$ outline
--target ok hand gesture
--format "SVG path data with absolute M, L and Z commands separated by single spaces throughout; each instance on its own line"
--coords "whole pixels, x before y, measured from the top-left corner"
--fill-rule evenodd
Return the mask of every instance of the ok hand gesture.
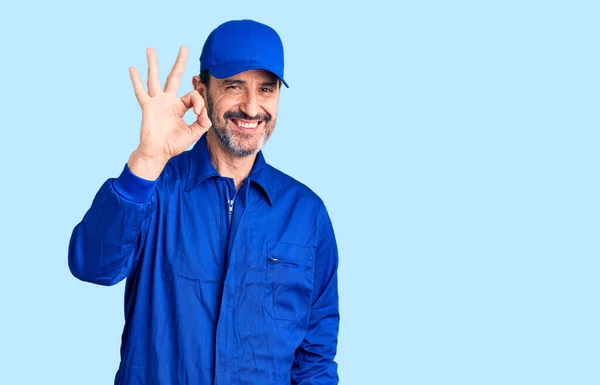
M 170 158 L 183 152 L 201 136 L 211 125 L 203 98 L 195 89 L 181 98 L 177 97 L 180 80 L 184 70 L 187 58 L 187 49 L 182 46 L 172 69 L 166 80 L 164 90 L 161 89 L 158 73 L 158 66 L 156 53 L 152 48 L 147 49 L 148 69 L 148 91 L 145 90 L 139 73 L 133 66 L 129 68 L 130 75 L 136 97 L 142 110 L 142 120 L 139 146 L 130 157 L 128 164 L 131 171 L 142 178 L 153 180 L 157 178 Z M 190 125 L 183 120 L 183 116 L 191 107 L 197 116 L 196 121 Z

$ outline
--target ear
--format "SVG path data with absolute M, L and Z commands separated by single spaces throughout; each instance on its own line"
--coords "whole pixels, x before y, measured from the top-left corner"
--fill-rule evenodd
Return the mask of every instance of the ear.
M 201 85 L 200 79 L 199 76 L 193 76 L 192 81 L 193 88 L 194 90 L 198 90 L 198 86 Z
M 206 93 L 206 86 L 202 83 L 201 82 L 199 76 L 193 76 L 192 83 L 194 90 L 198 91 L 198 93 L 205 98 L 206 96 L 205 91 Z

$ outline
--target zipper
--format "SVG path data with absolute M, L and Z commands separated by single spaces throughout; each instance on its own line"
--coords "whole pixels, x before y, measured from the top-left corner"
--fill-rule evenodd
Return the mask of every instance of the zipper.
M 221 300 L 221 307 L 219 311 L 216 331 L 215 358 L 215 373 L 214 384 L 222 384 L 221 377 L 225 377 L 225 373 L 229 371 L 230 362 L 227 356 L 224 352 L 231 341 L 228 337 L 228 332 L 223 329 L 227 326 L 223 324 L 230 314 L 228 304 L 230 298 L 223 293 Z M 235 189 L 233 197 L 230 197 L 230 185 L 227 180 L 225 183 L 226 204 L 226 208 L 228 219 L 228 227 L 224 237 L 225 241 L 224 252 L 225 262 L 223 280 L 225 284 L 230 280 L 231 270 L 230 272 L 231 257 L 235 242 L 234 229 L 232 229 L 232 224 L 234 204 L 236 196 L 243 186 L 244 180 L 240 185 L 239 189 Z M 245 210 L 241 210 L 239 215 L 238 222 L 242 220 Z M 221 202 L 218 204 L 223 204 L 221 194 Z M 233 299 L 235 299 L 235 294 L 233 294 Z
M 244 182 L 243 181 L 240 185 L 240 187 L 235 191 L 234 195 L 230 200 L 229 193 L 227 199 L 228 205 L 228 218 L 229 226 L 231 226 L 233 211 L 234 202 L 238 192 L 241 188 Z

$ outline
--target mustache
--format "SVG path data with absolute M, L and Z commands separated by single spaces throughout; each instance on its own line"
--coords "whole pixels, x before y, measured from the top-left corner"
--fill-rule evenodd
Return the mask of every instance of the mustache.
M 271 115 L 267 113 L 265 114 L 257 114 L 256 116 L 252 117 L 241 111 L 227 111 L 223 116 L 224 119 L 239 119 L 251 121 L 264 121 L 268 123 L 272 119 Z

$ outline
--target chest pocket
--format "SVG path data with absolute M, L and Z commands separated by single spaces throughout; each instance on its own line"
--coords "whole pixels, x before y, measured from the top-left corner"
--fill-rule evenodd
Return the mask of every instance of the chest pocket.
M 298 321 L 308 313 L 310 307 L 314 275 L 314 247 L 308 247 L 287 243 L 278 243 L 268 242 L 267 246 L 264 309 L 271 318 L 278 320 Z

